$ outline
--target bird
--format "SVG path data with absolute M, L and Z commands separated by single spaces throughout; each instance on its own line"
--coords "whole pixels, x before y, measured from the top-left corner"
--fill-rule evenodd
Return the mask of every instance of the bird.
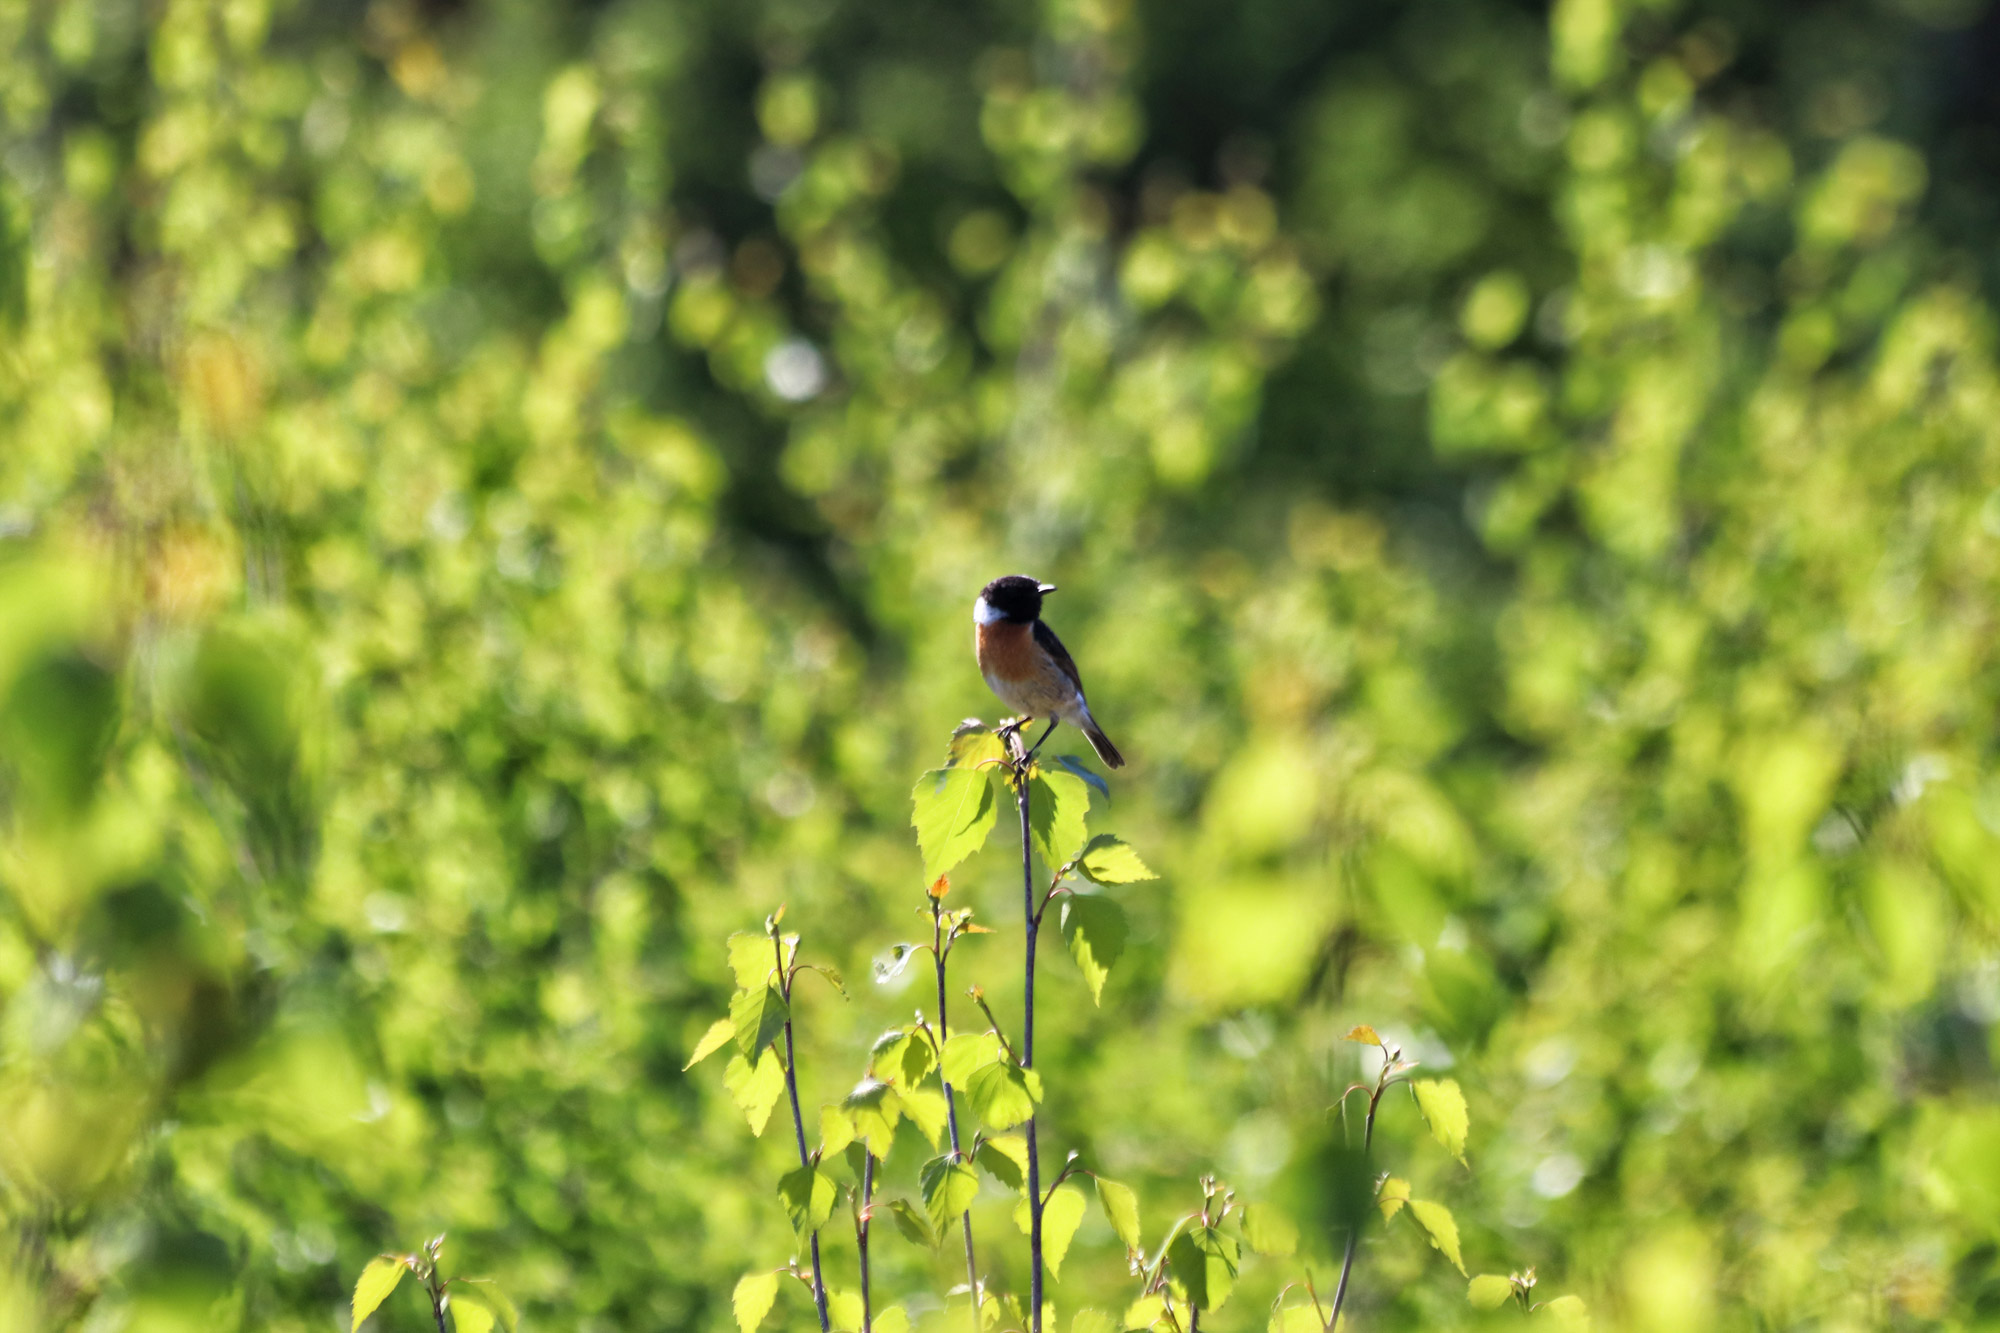
M 1037 751 L 1059 722 L 1066 721 L 1081 730 L 1101 760 L 1112 770 L 1123 766 L 1125 758 L 1097 724 L 1086 701 L 1078 669 L 1059 639 L 1041 618 L 1043 597 L 1058 590 L 1055 586 L 1024 575 L 1009 575 L 994 579 L 983 588 L 975 604 L 975 646 L 977 663 L 984 679 L 1002 703 L 1019 715 L 1017 725 L 1024 726 L 1033 718 L 1049 718 L 1049 725 L 1034 747 Z

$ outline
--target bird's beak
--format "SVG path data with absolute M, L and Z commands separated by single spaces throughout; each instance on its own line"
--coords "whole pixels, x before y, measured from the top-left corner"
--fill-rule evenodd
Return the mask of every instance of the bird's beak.
M 1044 595 L 1058 591 L 1057 586 L 1052 584 L 1043 583 L 1038 585 L 1038 591 Z

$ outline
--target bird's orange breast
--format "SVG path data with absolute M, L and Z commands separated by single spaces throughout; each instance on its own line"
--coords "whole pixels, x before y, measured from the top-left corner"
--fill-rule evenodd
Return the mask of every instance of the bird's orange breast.
M 1042 674 L 1042 654 L 1034 642 L 1031 624 L 997 620 L 993 623 L 978 625 L 976 631 L 976 651 L 978 664 L 983 676 L 1023 682 Z

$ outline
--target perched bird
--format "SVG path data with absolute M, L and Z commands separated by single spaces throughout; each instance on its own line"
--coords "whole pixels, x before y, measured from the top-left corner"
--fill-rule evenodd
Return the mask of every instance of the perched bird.
M 1039 748 L 1060 721 L 1067 721 L 1082 731 L 1102 761 L 1111 769 L 1123 766 L 1121 753 L 1097 725 L 1086 702 L 1077 667 L 1054 632 L 1040 619 L 1043 597 L 1056 587 L 1019 574 L 995 579 L 984 587 L 975 605 L 975 645 L 978 665 L 988 685 L 1005 705 L 1019 714 L 1023 726 L 1032 718 L 1049 718 L 1049 726 L 1035 746 Z

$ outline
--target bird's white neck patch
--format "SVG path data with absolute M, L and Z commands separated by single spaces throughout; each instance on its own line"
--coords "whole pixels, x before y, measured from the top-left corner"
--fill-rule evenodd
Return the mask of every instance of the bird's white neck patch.
M 975 620 L 977 624 L 986 625 L 996 623 L 1005 619 L 1004 614 L 997 609 L 982 595 L 975 602 Z

